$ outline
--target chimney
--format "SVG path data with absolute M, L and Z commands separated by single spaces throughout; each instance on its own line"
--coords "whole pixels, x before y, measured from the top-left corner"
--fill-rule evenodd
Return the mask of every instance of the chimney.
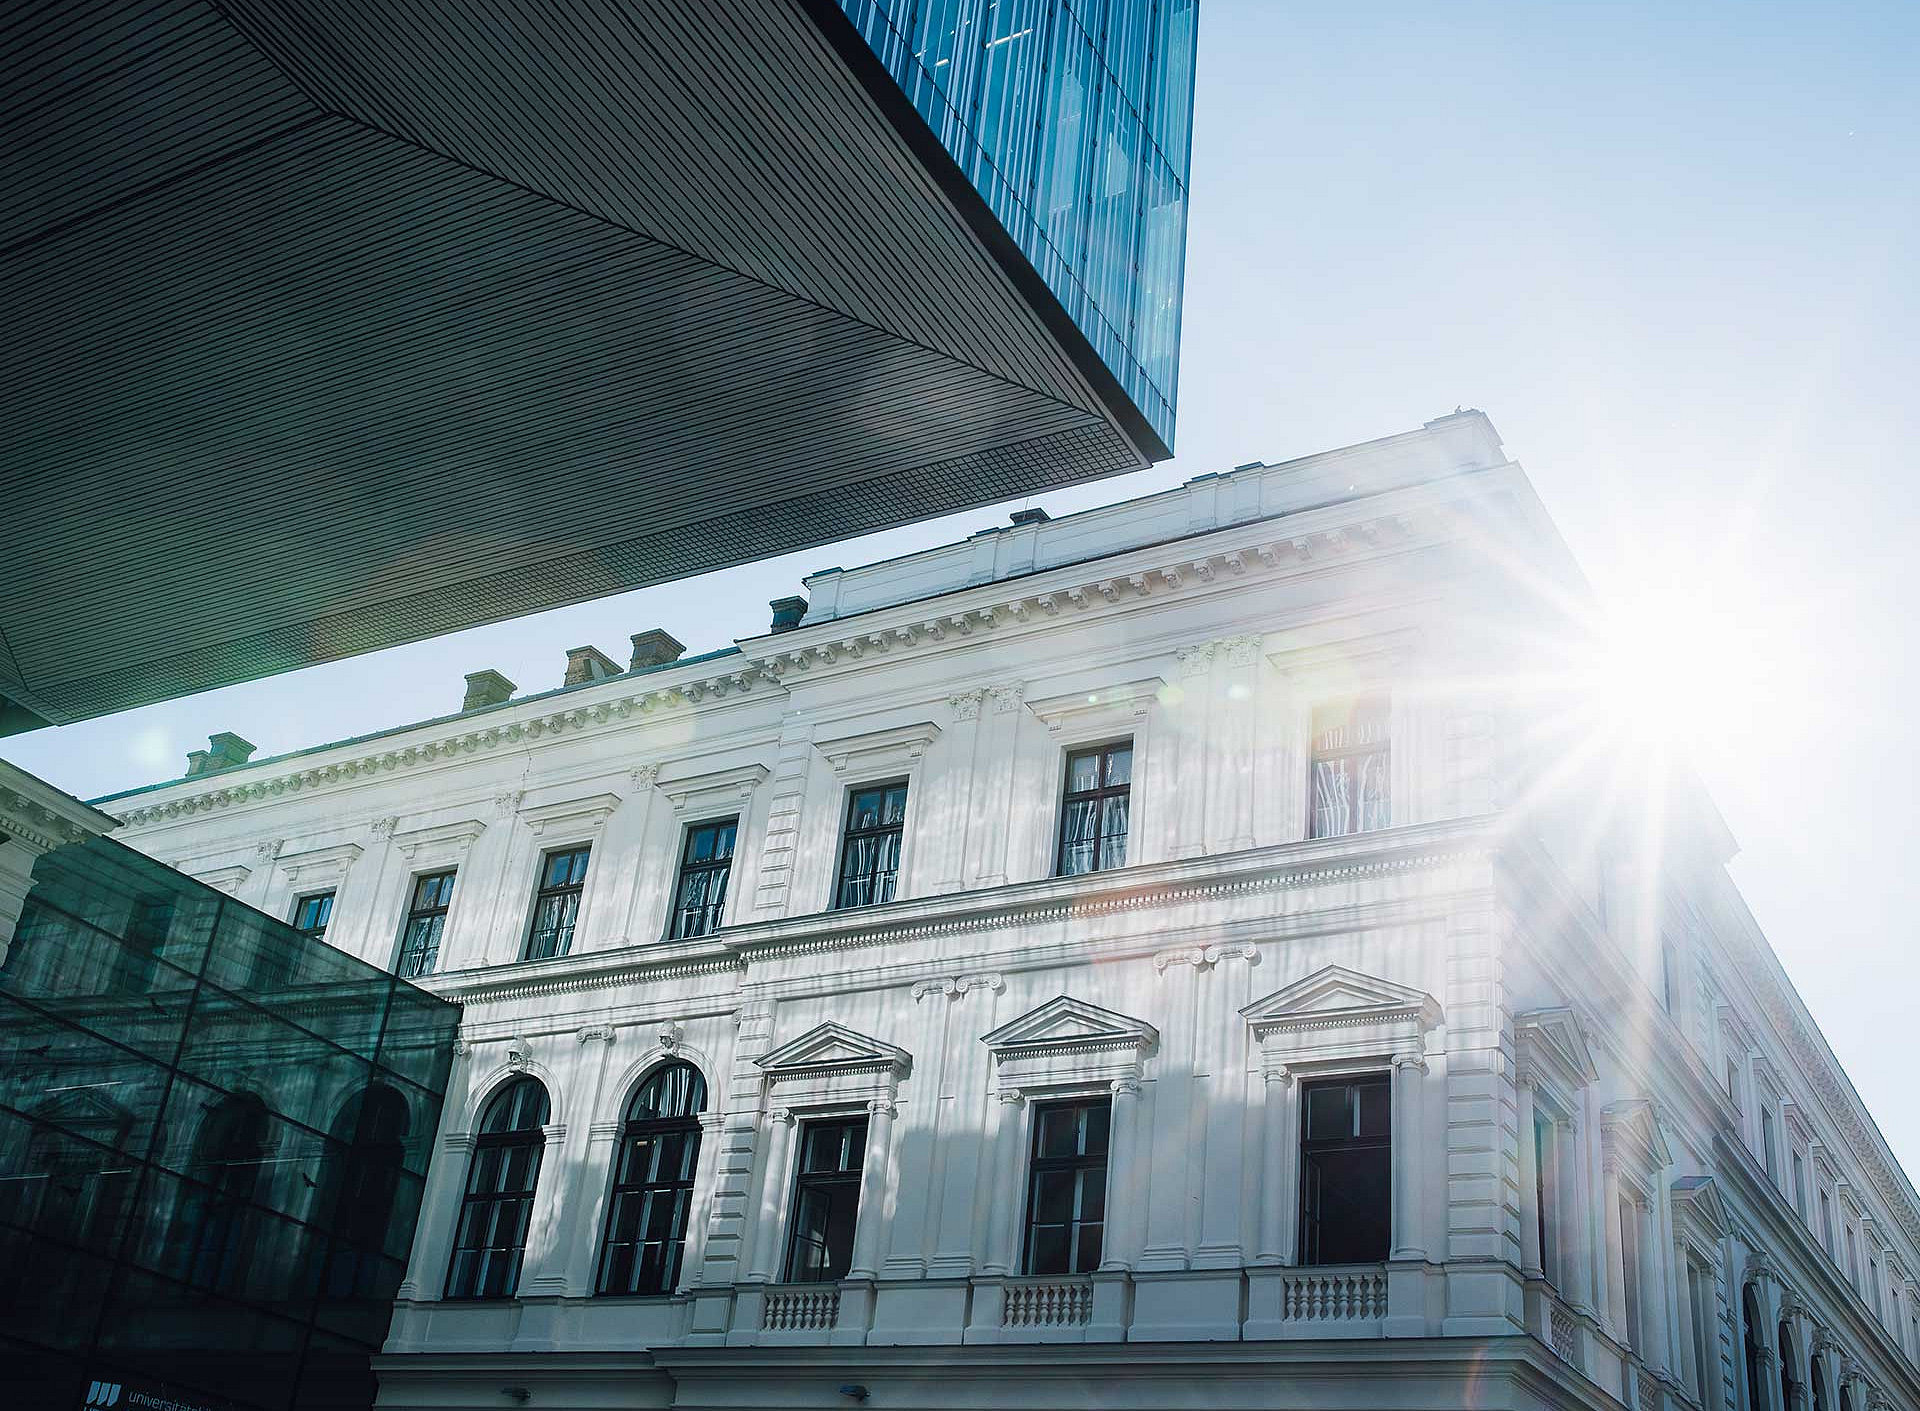
M 801 625 L 809 604 L 805 597 L 793 596 L 773 600 L 769 603 L 773 613 L 770 631 L 776 633 L 793 630 Z
M 1011 523 L 1016 526 L 1044 523 L 1050 521 L 1050 516 L 1045 509 L 1038 507 L 1032 507 L 1015 511 L 1010 514 Z
M 516 689 L 516 685 L 496 670 L 487 669 L 467 674 L 465 678 L 466 688 L 461 707 L 462 712 L 506 702 Z
M 621 671 L 615 662 L 592 645 L 571 648 L 567 653 L 567 667 L 562 686 L 571 687 L 620 675 Z
M 194 777 L 246 763 L 256 747 L 253 743 L 231 732 L 220 732 L 209 736 L 209 748 L 204 751 L 191 751 L 188 755 L 187 777 Z
M 629 671 L 668 664 L 678 659 L 685 651 L 684 645 L 662 629 L 656 628 L 631 636 L 632 650 Z

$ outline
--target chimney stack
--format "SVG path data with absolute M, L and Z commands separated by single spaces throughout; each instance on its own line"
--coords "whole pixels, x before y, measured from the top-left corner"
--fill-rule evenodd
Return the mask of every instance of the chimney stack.
M 771 600 L 770 604 L 773 614 L 770 631 L 774 634 L 792 630 L 802 625 L 808 606 L 808 600 L 800 595 Z
M 486 669 L 465 676 L 466 687 L 461 708 L 463 712 L 502 703 L 510 699 L 517 686 L 496 670 Z
M 1010 517 L 1011 523 L 1016 526 L 1045 523 L 1050 521 L 1050 515 L 1044 508 L 1032 507 L 1011 512 Z
M 615 662 L 595 647 L 589 645 L 570 649 L 567 653 L 567 667 L 562 686 L 570 687 L 621 675 L 621 671 Z
M 209 736 L 209 749 L 189 752 L 187 777 L 194 777 L 247 763 L 256 746 L 233 732 L 220 732 Z
M 629 671 L 664 665 L 677 660 L 685 651 L 684 645 L 662 629 L 656 628 L 631 636 L 632 650 Z

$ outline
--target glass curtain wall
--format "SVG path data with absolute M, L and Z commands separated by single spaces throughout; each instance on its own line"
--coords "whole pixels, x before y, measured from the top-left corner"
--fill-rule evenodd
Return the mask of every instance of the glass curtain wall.
M 1198 0 L 837 0 L 842 9 L 1156 430 L 1171 445 L 1174 430 Z
M 91 1381 L 120 1383 L 124 1394 L 244 1411 L 371 1406 L 375 1389 L 367 1359 L 381 1344 L 407 1259 L 450 1066 L 458 1008 L 102 837 L 45 854 L 0 977 L 0 1267 L 35 1273 L 0 1282 L 0 1351 L 13 1404 L 79 1406 Z

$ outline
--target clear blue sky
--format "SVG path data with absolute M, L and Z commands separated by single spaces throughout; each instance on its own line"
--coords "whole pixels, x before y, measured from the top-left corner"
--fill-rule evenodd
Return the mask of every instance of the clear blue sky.
M 1204 0 L 1177 460 L 1134 477 L 1038 500 L 1056 514 L 1254 459 L 1274 461 L 1406 429 L 1464 403 L 1488 410 L 1601 591 L 1662 626 L 1699 632 L 1710 671 L 1674 701 L 1696 759 L 1744 848 L 1733 871 L 1795 980 L 1908 1169 L 1920 1173 L 1920 1091 L 1888 1057 L 1906 1029 L 1920 891 L 1915 654 L 1920 575 L 1911 546 L 1920 500 L 1910 473 L 1920 369 L 1920 183 L 1916 182 L 1920 5 L 1331 3 Z M 233 729 L 272 753 L 456 709 L 465 671 L 494 666 L 530 691 L 559 684 L 565 648 L 589 641 L 620 657 L 629 633 L 662 624 L 698 652 L 765 626 L 767 599 L 796 591 L 801 572 L 909 550 L 1004 520 L 1001 507 L 4 743 L 6 757 L 83 796 L 173 776 L 210 731 Z

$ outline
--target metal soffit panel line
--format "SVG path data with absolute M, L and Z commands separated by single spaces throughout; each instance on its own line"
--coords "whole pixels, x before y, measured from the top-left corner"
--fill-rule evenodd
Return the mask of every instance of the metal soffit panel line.
M 1085 376 L 1084 356 L 956 204 L 795 0 L 740 0 L 695 7 L 617 0 L 378 7 L 257 0 L 65 0 L 19 9 L 1 23 L 0 315 L 14 334 L 0 350 L 0 414 L 12 430 L 0 468 L 0 693 L 47 719 L 75 719 L 1144 465 L 1137 411 Z

